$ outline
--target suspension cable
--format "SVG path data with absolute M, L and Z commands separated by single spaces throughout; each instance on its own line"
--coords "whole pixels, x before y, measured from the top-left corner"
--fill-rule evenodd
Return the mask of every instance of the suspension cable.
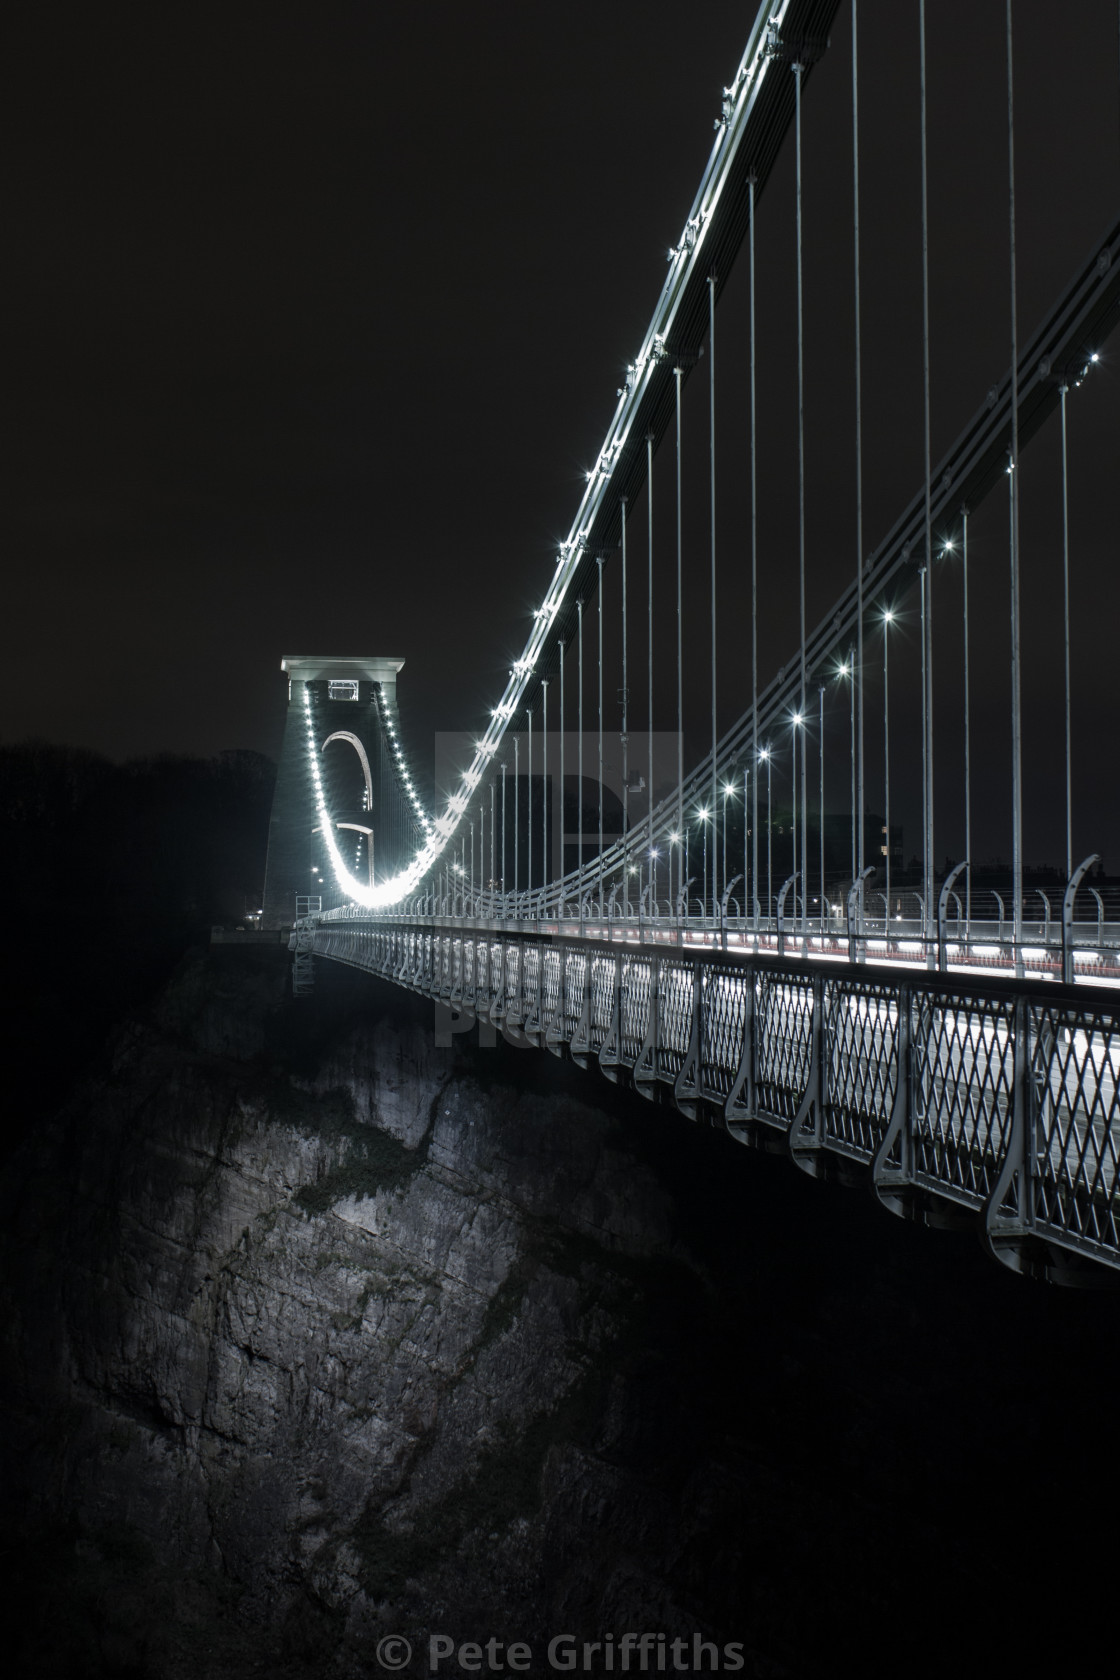
M 581 597 L 577 603 L 578 653 L 577 757 L 578 805 L 577 828 L 578 848 L 577 887 L 581 928 L 583 920 L 583 769 L 583 701 L 584 681 L 583 658 L 583 601 Z
M 862 413 L 862 348 L 860 274 L 859 124 L 858 77 L 858 0 L 852 0 L 852 104 L 855 374 L 856 532 L 857 616 L 856 680 L 858 684 L 858 788 L 857 793 L 858 817 L 857 876 L 866 864 L 865 807 L 864 652 L 863 466 Z M 857 897 L 858 933 L 861 937 L 857 947 L 858 955 L 863 956 L 862 935 L 863 897 L 861 892 Z
M 1071 773 L 1072 751 L 1071 726 L 1071 638 L 1070 615 L 1069 547 L 1068 457 L 1067 452 L 1067 385 L 1064 381 L 1060 387 L 1062 499 L 1062 527 L 1065 677 L 1064 707 L 1065 711 L 1065 783 L 1066 805 L 1066 882 L 1072 878 L 1072 788 Z
M 884 815 L 886 846 L 885 885 L 885 928 L 886 950 L 888 957 L 890 953 L 889 940 L 891 882 L 892 837 L 890 811 L 889 708 L 889 634 L 890 618 L 884 613 L 883 635 L 884 757 Z
M 674 369 L 676 400 L 676 544 L 677 566 L 677 832 L 684 843 L 683 794 L 683 557 L 682 530 L 682 430 L 681 401 L 682 369 L 679 365 Z M 684 852 L 679 853 L 678 890 L 684 886 Z
M 600 916 L 603 908 L 603 861 L 604 839 L 603 804 L 604 780 L 603 741 L 603 577 L 604 559 L 601 555 L 597 558 L 598 578 L 597 626 L 598 630 L 598 875 Z
M 548 732 L 547 709 L 549 679 L 542 679 L 542 786 L 541 809 L 542 815 L 541 846 L 542 903 L 549 878 L 548 857 L 549 853 L 548 840 Z
M 1012 801 L 1013 841 L 1014 955 L 1017 975 L 1022 975 L 1022 934 L 1023 898 L 1021 743 L 1022 739 L 1021 696 L 1019 508 L 1018 331 L 1017 306 L 1013 46 L 1011 0 L 1006 0 L 1007 92 L 1009 187 L 1009 238 L 1011 361 L 1011 411 L 1010 528 L 1012 665 Z
M 559 868 L 556 874 L 557 880 L 562 882 L 566 874 L 566 827 L 565 738 L 566 721 L 565 702 L 565 677 L 564 662 L 565 646 L 563 638 L 558 638 L 559 693 L 559 837 L 560 841 Z M 560 896 L 561 914 L 563 909 L 563 892 L 561 887 Z
M 709 351 L 710 367 L 709 390 L 710 451 L 711 585 L 711 751 L 712 766 L 711 807 L 714 823 L 717 806 L 717 633 L 716 512 L 716 421 L 715 398 L 715 291 L 716 277 L 709 274 Z M 715 877 L 714 852 L 713 848 L 713 899 Z
M 923 759 L 923 933 L 926 939 L 927 966 L 934 966 L 935 955 L 931 941 L 933 910 L 934 843 L 933 687 L 932 588 L 933 563 L 932 530 L 931 431 L 928 220 L 927 81 L 925 0 L 919 0 L 920 64 L 921 182 L 923 337 L 923 386 L 926 572 L 922 627 Z
M 927 587 L 930 569 L 928 562 L 919 567 L 919 603 L 921 638 L 920 671 L 923 785 L 922 802 L 923 826 L 922 859 L 922 935 L 926 936 L 928 907 L 926 887 L 926 825 L 928 782 L 927 722 L 928 718 L 927 657 L 926 625 L 927 621 Z M 927 965 L 931 957 L 931 945 L 926 941 L 925 954 Z
M 825 910 L 826 899 L 825 884 L 825 836 L 824 813 L 824 705 L 825 687 L 823 683 L 819 686 L 819 733 L 818 750 L 819 772 L 819 839 L 820 903 L 820 927 L 822 942 L 826 933 Z
M 963 636 L 964 694 L 965 850 L 965 859 L 969 866 L 966 872 L 966 937 L 971 919 L 972 846 L 971 841 L 971 766 L 969 652 L 968 538 L 968 525 L 969 513 L 966 506 L 962 511 Z
M 654 841 L 653 816 L 654 811 L 653 792 L 654 730 L 653 707 L 653 681 L 654 659 L 653 624 L 653 433 L 648 433 L 646 439 L 647 455 L 648 597 L 648 787 L 647 791 L 649 844 L 652 852 Z
M 622 611 L 622 698 L 621 732 L 623 828 L 624 838 L 629 836 L 629 785 L 628 732 L 627 594 L 627 497 L 623 495 L 620 499 L 621 515 L 621 569 Z
M 857 838 L 857 773 L 855 663 L 855 647 L 850 643 L 848 652 L 850 729 L 850 791 L 851 813 L 851 877 L 854 885 L 859 879 L 856 848 Z
M 807 702 L 806 548 L 805 502 L 804 398 L 804 340 L 801 92 L 803 66 L 798 62 L 793 65 L 795 85 L 797 301 L 798 451 L 799 577 L 800 631 L 800 716 L 804 721 Z M 801 867 L 803 924 L 807 916 L 806 892 L 807 872 L 807 755 L 803 748 L 801 759 L 801 792 L 802 814 L 801 841 Z M 795 823 L 794 846 L 794 867 L 796 871 L 797 839 Z
M 756 943 L 759 928 L 758 861 L 758 769 L 759 761 L 758 720 L 758 573 L 757 506 L 756 346 L 755 196 L 755 176 L 753 170 L 748 181 L 749 203 L 749 341 L 751 521 L 752 731 L 753 802 L 752 809 L 753 859 L 752 876 Z
M 519 736 L 515 731 L 514 738 L 514 752 L 515 756 L 514 773 L 514 864 L 513 885 L 516 907 L 516 897 L 520 891 L 519 856 L 519 784 L 520 780 L 519 769 Z

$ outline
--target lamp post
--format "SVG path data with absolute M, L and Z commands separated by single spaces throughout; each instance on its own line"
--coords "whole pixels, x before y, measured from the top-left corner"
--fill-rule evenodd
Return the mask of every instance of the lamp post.
M 514 772 L 514 841 L 513 886 L 516 911 L 516 901 L 519 890 L 519 738 L 515 733 L 514 740 L 514 751 L 515 755 Z
M 792 824 L 792 849 L 791 872 L 796 878 L 798 870 L 798 825 L 797 802 L 797 732 L 803 721 L 801 712 L 794 712 L 791 718 Z M 806 912 L 804 871 L 802 871 L 802 918 L 804 922 Z M 802 754 L 802 774 L 804 778 L 804 748 Z M 796 912 L 796 881 L 794 887 Z M 803 843 L 802 850 L 804 856 L 806 848 Z M 803 795 L 803 808 L 806 801 Z M 804 809 L 802 814 L 804 822 Z M 803 927 L 803 933 L 807 930 Z
M 890 890 L 892 842 L 890 816 L 889 713 L 889 629 L 894 620 L 893 610 L 888 608 L 883 611 L 883 681 L 884 719 L 884 814 L 886 845 L 885 884 L 886 889 L 885 926 L 884 930 L 889 950 Z
M 757 868 L 752 872 L 749 867 L 748 842 L 752 840 L 757 855 L 757 841 L 752 832 L 752 825 L 749 820 L 749 771 L 745 768 L 743 774 L 744 813 L 743 856 L 743 909 L 744 923 L 749 915 L 752 898 L 757 912 L 757 883 L 754 877 L 757 872 Z M 755 801 L 757 810 L 757 791 Z
M 584 857 L 583 852 L 583 708 L 584 673 L 583 666 L 583 602 L 580 598 L 577 602 L 578 667 L 577 742 L 577 784 L 578 788 L 577 833 L 578 858 L 577 865 L 577 885 L 581 935 L 583 930 L 584 883 L 583 878 Z
M 962 538 L 963 650 L 964 764 L 964 859 L 971 864 L 971 803 L 969 649 L 968 537 L 968 507 L 962 505 Z M 967 943 L 969 925 L 971 918 L 971 866 L 965 875 L 965 938 Z M 956 539 L 949 538 L 944 541 L 941 550 L 941 558 L 956 553 Z
M 923 814 L 921 928 L 927 966 L 934 966 L 935 954 L 931 938 L 932 906 L 932 808 L 931 804 L 932 782 L 931 761 L 932 733 L 930 675 L 927 659 L 927 595 L 931 592 L 932 574 L 929 564 L 919 567 L 919 584 L 921 647 L 921 689 L 923 792 L 922 810 Z
M 768 747 L 760 750 L 759 758 L 766 763 L 767 809 L 767 830 L 766 851 L 767 873 L 767 919 L 772 913 L 772 818 L 771 793 L 771 766 L 772 758 L 771 751 Z
M 547 705 L 548 699 L 548 679 L 541 682 L 542 692 L 542 751 L 541 850 L 542 906 L 544 897 L 544 889 L 549 880 L 548 859 L 548 721 Z
M 530 904 L 533 885 L 533 821 L 532 800 L 533 752 L 532 707 L 526 707 L 527 723 L 527 888 Z
M 855 697 L 856 693 L 854 651 L 850 646 L 847 660 L 837 668 L 837 677 L 849 680 L 851 759 L 851 872 L 853 883 L 857 878 L 861 864 L 857 864 L 857 806 L 856 761 Z
M 819 771 L 819 858 L 820 880 L 820 927 L 822 947 L 826 931 L 825 854 L 824 823 L 824 702 L 825 688 L 823 682 L 819 687 L 819 730 L 818 749 Z
M 598 578 L 597 616 L 598 620 L 598 854 L 597 866 L 598 874 L 598 916 L 602 921 L 604 884 L 603 873 L 604 829 L 603 794 L 604 790 L 603 720 L 603 567 L 606 561 L 602 555 L 597 558 Z

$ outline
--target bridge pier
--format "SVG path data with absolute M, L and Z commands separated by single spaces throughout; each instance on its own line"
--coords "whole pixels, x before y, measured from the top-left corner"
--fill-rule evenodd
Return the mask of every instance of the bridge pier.
M 365 766 L 380 764 L 383 746 L 382 705 L 395 714 L 396 679 L 404 660 L 380 657 L 285 656 L 280 662 L 289 684 L 288 705 L 269 829 L 261 926 L 269 930 L 290 927 L 296 919 L 296 899 L 309 894 L 320 896 L 324 910 L 341 900 L 330 877 L 326 848 L 316 830 L 316 802 L 308 728 L 308 700 L 313 724 L 313 744 L 318 756 L 330 737 L 340 738 L 358 750 Z M 374 829 L 376 812 L 368 812 L 369 829 Z M 370 843 L 376 845 L 377 836 L 370 834 Z

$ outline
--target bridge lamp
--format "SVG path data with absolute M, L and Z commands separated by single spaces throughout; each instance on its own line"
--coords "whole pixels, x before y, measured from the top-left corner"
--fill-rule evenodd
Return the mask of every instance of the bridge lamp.
M 795 728 L 800 726 L 803 722 L 802 714 L 798 713 L 793 713 L 791 719 L 792 723 Z
M 679 833 L 673 831 L 669 836 L 670 843 L 675 844 L 679 843 L 680 837 Z
M 652 860 L 657 860 L 659 857 L 659 849 L 655 847 L 650 849 L 649 855 Z

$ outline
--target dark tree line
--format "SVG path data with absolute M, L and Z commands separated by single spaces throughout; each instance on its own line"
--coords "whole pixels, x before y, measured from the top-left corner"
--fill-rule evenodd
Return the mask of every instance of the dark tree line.
M 255 751 L 227 751 L 211 759 L 164 755 L 119 765 L 88 751 L 36 741 L 0 747 L 0 838 L 8 954 L 0 972 L 3 1030 L 23 1098 L 12 1118 L 18 1127 L 57 1100 L 75 1071 L 95 1052 L 115 1019 L 147 998 L 189 946 L 207 940 L 211 924 L 236 922 L 260 904 L 275 766 Z

